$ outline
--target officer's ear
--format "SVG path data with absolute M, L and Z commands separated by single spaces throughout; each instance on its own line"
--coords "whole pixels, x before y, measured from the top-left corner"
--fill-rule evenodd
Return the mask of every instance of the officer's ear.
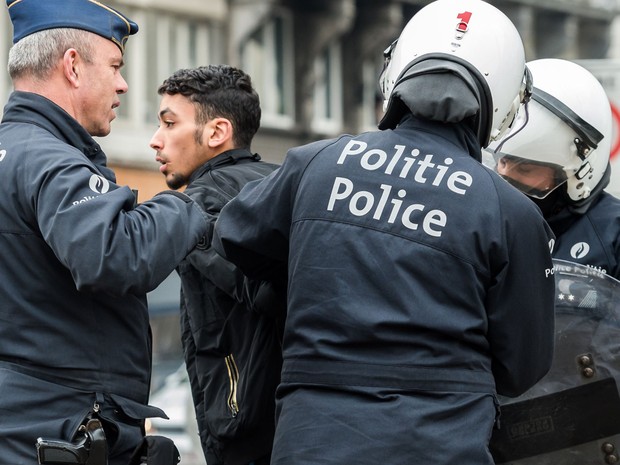
M 207 136 L 207 142 L 209 147 L 214 148 L 230 144 L 233 138 L 233 127 L 231 121 L 225 118 L 214 118 L 208 122 L 205 132 Z
M 81 66 L 82 61 L 80 56 L 76 49 L 70 48 L 63 53 L 62 64 L 63 73 L 66 80 L 70 82 L 73 87 L 78 87 L 79 85 Z

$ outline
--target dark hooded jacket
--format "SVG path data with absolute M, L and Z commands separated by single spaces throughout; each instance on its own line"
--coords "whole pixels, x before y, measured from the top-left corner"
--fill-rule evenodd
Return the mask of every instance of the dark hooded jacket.
M 282 316 L 275 318 L 270 315 L 283 313 L 285 302 L 285 289 L 275 291 L 273 284 L 247 281 L 241 271 L 213 251 L 209 236 L 177 267 L 182 283 L 181 308 L 182 341 L 194 400 L 201 441 L 209 465 L 245 465 L 256 459 L 269 456 L 273 440 L 275 416 L 275 390 L 279 382 L 281 365 L 281 334 Z M 219 155 L 208 162 L 194 173 L 185 192 L 211 214 L 212 227 L 220 211 L 248 182 L 262 178 L 275 170 L 278 166 L 260 161 L 260 157 L 245 150 L 232 150 Z

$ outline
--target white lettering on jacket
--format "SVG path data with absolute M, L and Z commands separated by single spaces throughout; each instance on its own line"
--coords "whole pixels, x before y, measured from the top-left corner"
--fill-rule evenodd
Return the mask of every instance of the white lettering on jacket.
M 395 153 L 390 156 L 382 149 L 373 149 L 367 150 L 367 142 L 352 140 L 345 146 L 336 164 L 344 164 L 348 157 L 356 156 L 362 168 L 369 171 L 375 171 L 381 169 L 388 175 L 396 175 L 401 178 L 406 178 L 413 173 L 412 180 L 421 184 L 429 182 L 432 186 L 440 187 L 444 181 L 449 190 L 460 195 L 464 195 L 468 187 L 472 185 L 472 177 L 468 172 L 458 171 L 448 174 L 450 165 L 454 162 L 451 158 L 445 158 L 442 164 L 434 162 L 434 155 L 428 154 L 422 159 L 417 158 L 421 152 L 417 149 L 413 149 L 410 156 L 403 157 L 406 147 L 401 145 L 395 145 Z
M 332 211 L 337 201 L 349 199 L 348 206 L 350 213 L 359 217 L 372 213 L 372 219 L 381 220 L 385 211 L 388 215 L 387 222 L 391 224 L 398 220 L 408 229 L 417 230 L 421 221 L 423 230 L 429 236 L 440 237 L 442 228 L 446 225 L 447 216 L 443 211 L 435 209 L 424 212 L 426 206 L 414 203 L 402 209 L 403 203 L 401 199 L 406 196 L 406 191 L 402 189 L 392 196 L 392 186 L 384 184 L 380 186 L 382 193 L 378 201 L 370 191 L 359 191 L 354 193 L 353 181 L 343 177 L 336 177 L 330 197 L 327 210 Z M 389 201 L 390 206 L 385 209 Z
M 351 179 L 339 176 L 334 179 L 327 207 L 327 211 L 333 211 L 338 202 L 346 202 L 348 210 L 352 215 L 359 217 L 369 216 L 378 221 L 384 221 L 389 224 L 400 223 L 406 228 L 414 231 L 419 229 L 429 236 L 440 237 L 447 223 L 447 216 L 444 211 L 414 202 L 407 202 L 407 190 L 397 189 L 387 183 L 381 183 L 377 192 L 357 189 Z M 446 187 L 451 193 L 464 196 L 474 180 L 470 174 L 459 170 L 451 172 L 452 158 L 446 157 L 440 163 L 435 155 L 429 154 L 419 157 L 420 153 L 418 149 L 411 150 L 409 155 L 404 155 L 407 148 L 402 145 L 396 145 L 392 154 L 377 148 L 368 149 L 368 144 L 362 141 L 352 140 L 345 146 L 336 163 L 342 165 L 350 161 L 359 163 L 360 167 L 368 171 L 382 170 L 386 175 L 409 179 L 418 184 L 429 184 L 437 188 Z

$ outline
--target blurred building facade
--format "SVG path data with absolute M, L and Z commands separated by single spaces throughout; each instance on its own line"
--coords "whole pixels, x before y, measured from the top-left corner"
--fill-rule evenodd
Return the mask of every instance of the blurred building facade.
M 108 155 L 110 165 L 116 170 L 119 182 L 139 189 L 141 201 L 166 188 L 148 143 L 156 128 L 159 97 L 156 92 L 158 85 L 176 69 L 212 63 L 227 63 L 242 68 L 250 74 L 260 95 L 263 111 L 262 126 L 252 148 L 268 161 L 281 162 L 289 147 L 344 132 L 355 133 L 375 128 L 381 107 L 377 79 L 383 63 L 383 51 L 398 34 L 404 24 L 428 0 L 177 0 L 108 0 L 108 4 L 124 12 L 139 24 L 140 32 L 129 40 L 124 75 L 129 84 L 129 93 L 122 97 L 111 135 L 99 141 Z M 493 0 L 515 23 L 525 42 L 527 60 L 546 57 L 597 60 L 616 57 L 616 18 L 620 11 L 619 0 Z M 0 61 L 6 62 L 13 32 L 5 7 L 0 15 Z M 6 73 L 0 73 L 0 101 L 5 102 L 10 90 L 10 80 Z
M 226 63 L 240 67 L 250 74 L 261 98 L 262 125 L 251 148 L 268 161 L 281 163 L 288 148 L 322 138 L 374 129 L 381 114 L 382 103 L 377 82 L 383 63 L 383 51 L 398 35 L 404 25 L 428 0 L 176 0 L 103 0 L 123 12 L 139 24 L 140 31 L 128 41 L 123 74 L 129 85 L 129 92 L 122 97 L 110 135 L 98 140 L 107 154 L 119 183 L 138 190 L 138 200 L 142 201 L 167 188 L 148 142 L 156 130 L 159 99 L 156 90 L 163 80 L 178 69 L 213 63 Z M 512 19 L 522 35 L 528 60 L 551 57 L 588 61 L 610 90 L 617 88 L 620 104 L 620 59 L 620 48 L 616 43 L 620 0 L 490 0 Z M 178 276 L 174 273 L 148 297 L 154 319 L 155 354 L 169 354 L 175 364 L 180 356 L 178 325 Z M 12 39 L 12 27 L 5 7 L 0 12 L 0 62 L 6 62 Z M 0 102 L 5 102 L 12 88 L 7 71 L 0 73 Z

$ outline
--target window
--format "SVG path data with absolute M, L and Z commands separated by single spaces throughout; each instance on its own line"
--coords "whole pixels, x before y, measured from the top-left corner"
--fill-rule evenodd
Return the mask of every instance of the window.
M 342 126 L 342 73 L 341 66 L 342 62 L 341 53 L 341 48 L 339 43 L 333 43 L 324 50 L 315 60 L 314 68 L 316 81 L 313 100 L 314 110 L 312 125 L 314 131 L 321 133 L 333 134 L 339 132 Z
M 119 116 L 130 119 L 136 123 L 154 123 L 159 103 L 157 89 L 163 80 L 179 69 L 209 64 L 210 29 L 206 23 L 162 13 L 152 10 L 143 10 L 131 13 L 140 23 L 140 33 L 129 39 L 126 55 L 124 74 L 130 85 L 129 105 L 121 106 Z
M 208 21 L 151 9 L 125 8 L 124 13 L 139 24 L 140 32 L 129 39 L 124 59 L 125 63 L 122 72 L 129 86 L 129 93 L 120 96 L 121 105 L 117 110 L 117 119 L 113 123 L 113 130 L 111 135 L 99 141 L 112 163 L 153 166 L 153 152 L 148 145 L 157 125 L 157 114 L 161 97 L 157 93 L 157 89 L 164 79 L 180 68 L 189 68 L 210 63 L 212 46 L 210 40 L 214 29 Z
M 8 52 L 12 44 L 12 33 L 13 29 L 9 17 L 7 9 L 3 8 L 4 12 L 0 16 L 0 60 L 3 64 L 4 71 L 0 73 L 0 100 L 4 106 L 4 104 L 8 99 L 8 97 L 12 89 L 11 81 L 6 70 L 6 65 L 8 57 Z
M 290 17 L 278 12 L 274 17 L 251 34 L 241 47 L 241 57 L 242 67 L 251 77 L 255 88 L 260 96 L 262 112 L 262 126 L 285 128 L 291 127 L 294 121 L 294 62 L 292 46 L 293 42 L 291 21 Z
M 382 61 L 378 65 L 375 61 L 369 60 L 365 60 L 363 64 L 362 73 L 363 73 L 362 80 L 362 105 L 359 124 L 361 131 L 376 130 L 378 123 L 383 115 L 383 97 L 379 89 L 379 78 L 382 67 Z

